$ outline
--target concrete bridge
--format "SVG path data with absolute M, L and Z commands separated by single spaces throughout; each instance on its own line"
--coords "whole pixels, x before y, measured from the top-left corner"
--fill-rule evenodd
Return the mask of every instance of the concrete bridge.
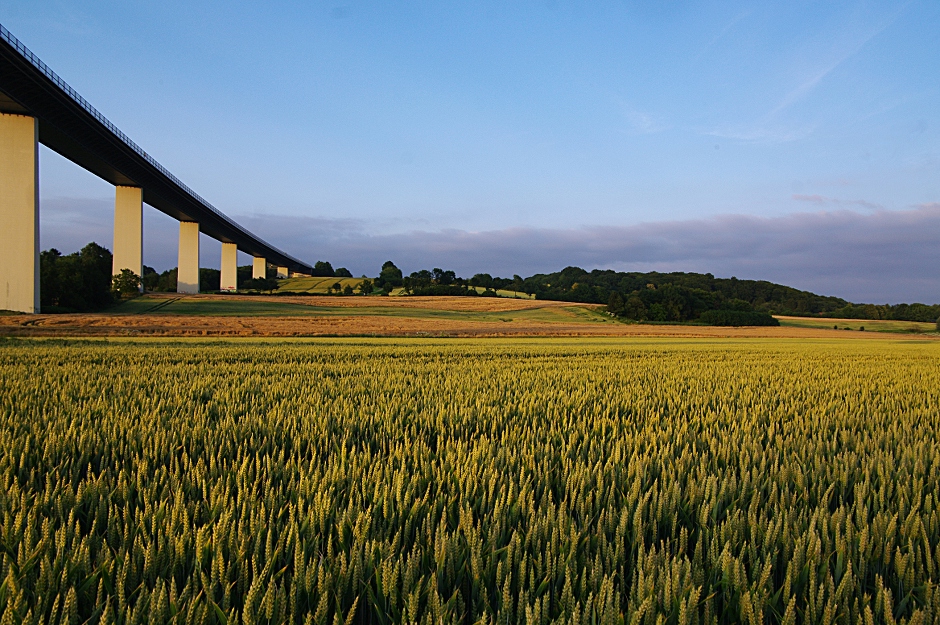
M 270 245 L 230 219 L 173 175 L 103 116 L 0 24 L 0 309 L 33 313 L 39 311 L 39 143 L 49 148 L 115 186 L 113 274 L 126 268 L 142 276 L 142 208 L 143 202 L 180 221 L 177 292 L 183 293 L 199 292 L 199 232 L 222 241 L 221 290 L 235 290 L 237 249 L 254 256 L 253 277 L 265 277 L 267 264 L 278 266 L 278 275 L 288 276 L 291 272 L 310 275 L 312 267 Z

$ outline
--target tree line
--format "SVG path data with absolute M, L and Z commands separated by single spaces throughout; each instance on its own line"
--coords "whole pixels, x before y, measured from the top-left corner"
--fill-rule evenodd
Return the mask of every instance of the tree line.
M 681 321 L 699 318 L 706 310 L 731 310 L 760 312 L 772 315 L 812 316 L 829 318 L 884 319 L 931 322 L 940 320 L 940 305 L 912 304 L 880 305 L 851 303 L 841 298 L 821 295 L 762 280 L 740 280 L 735 277 L 717 278 L 709 273 L 616 272 L 609 270 L 587 271 L 577 267 L 569 267 L 559 272 L 535 275 L 522 281 L 522 289 L 538 298 L 607 304 L 615 314 L 634 319 L 658 321 Z
M 710 273 L 589 271 L 571 266 L 558 272 L 522 277 L 503 278 L 480 272 L 467 279 L 458 276 L 455 271 L 438 268 L 417 270 L 407 275 L 391 261 L 386 261 L 375 280 L 364 279 L 358 294 L 388 294 L 399 288 L 407 295 L 440 295 L 497 296 L 499 290 L 523 292 L 538 299 L 603 304 L 611 315 L 641 321 L 668 322 L 700 321 L 709 323 L 734 325 L 745 320 L 748 325 L 768 323 L 771 315 L 810 316 L 836 318 L 932 322 L 940 320 L 940 305 L 910 304 L 881 305 L 852 303 L 837 297 L 825 296 L 766 281 L 716 277 Z M 84 312 L 103 309 L 114 304 L 117 293 L 134 285 L 130 275 L 119 281 L 111 275 L 112 259 L 110 251 L 95 243 L 90 243 L 79 251 L 65 256 L 53 248 L 40 254 L 41 305 L 43 310 Z M 177 285 L 177 268 L 159 272 L 146 265 L 139 279 L 145 290 L 175 292 Z M 265 278 L 254 279 L 252 266 L 238 266 L 237 282 L 240 289 L 274 291 L 277 287 L 274 268 L 269 267 Z M 334 269 L 329 261 L 316 261 L 312 275 L 323 277 L 352 278 L 352 273 L 344 267 Z M 211 268 L 200 268 L 200 291 L 218 291 L 220 287 L 220 270 Z

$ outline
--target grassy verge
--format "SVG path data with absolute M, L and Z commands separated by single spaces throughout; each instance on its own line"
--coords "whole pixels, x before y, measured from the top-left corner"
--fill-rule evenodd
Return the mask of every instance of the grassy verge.
M 311 305 L 279 301 L 275 298 L 228 299 L 223 297 L 208 299 L 182 296 L 174 298 L 144 296 L 117 305 L 112 311 L 119 314 L 134 315 L 154 314 L 162 315 L 223 316 L 345 317 L 360 316 L 374 316 L 462 321 L 497 322 L 530 321 L 552 323 L 609 323 L 610 319 L 592 309 L 578 306 L 550 307 L 502 311 L 462 311 L 380 305 L 384 298 L 375 298 L 377 305 L 358 307 Z
M 868 331 L 910 334 L 918 334 L 936 332 L 936 323 L 886 320 L 829 319 L 823 318 L 812 318 L 776 316 L 782 326 L 821 329 L 832 329 L 858 331 Z

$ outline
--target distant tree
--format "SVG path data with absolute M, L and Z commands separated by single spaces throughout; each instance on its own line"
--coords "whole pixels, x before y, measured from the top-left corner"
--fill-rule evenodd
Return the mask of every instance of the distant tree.
M 221 283 L 221 274 L 220 270 L 212 268 L 203 268 L 205 267 L 199 269 L 199 290 L 202 292 L 206 292 L 219 291 Z
M 431 273 L 432 275 L 432 283 L 446 286 L 454 283 L 457 278 L 455 272 L 450 270 L 443 270 L 440 268 L 434 268 Z
M 342 292 L 342 286 L 340 282 L 335 282 L 330 288 L 334 291 L 338 293 Z
M 334 269 L 330 263 L 325 261 L 317 261 L 315 264 L 311 275 L 315 277 L 334 277 L 335 275 Z
M 238 290 L 247 288 L 245 285 L 248 281 L 253 279 L 254 270 L 253 265 L 245 265 L 241 266 L 238 266 L 236 270 L 236 282 Z
M 55 248 L 40 252 L 40 288 L 41 308 L 48 309 L 54 306 L 59 306 L 60 295 L 61 291 L 59 276 L 59 262 L 62 257 L 61 253 Z
M 119 274 L 115 274 L 112 278 L 112 289 L 115 294 L 122 298 L 127 298 L 139 294 L 142 281 L 141 277 L 129 269 L 125 268 Z
M 154 290 L 162 292 L 175 292 L 177 289 L 177 279 L 178 269 L 174 267 L 161 273 L 158 280 L 157 285 Z
M 470 286 L 481 287 L 485 289 L 489 289 L 493 287 L 493 277 L 487 273 L 477 273 L 469 281 Z
M 452 271 L 441 269 L 440 267 L 436 267 L 431 270 L 431 280 L 434 284 L 438 284 L 442 286 L 446 286 L 450 284 L 454 284 L 457 280 L 457 274 Z
M 348 284 L 347 284 L 343 287 L 342 291 L 343 295 L 348 296 L 350 296 L 354 294 L 354 290 L 352 286 Z
M 625 317 L 636 320 L 645 320 L 647 316 L 647 310 L 643 301 L 637 296 L 633 296 L 624 301 L 623 313 Z
M 335 270 L 334 275 L 336 277 L 352 278 L 353 276 L 351 272 L 345 267 L 340 267 Z
M 649 308 L 649 314 L 648 318 L 652 321 L 668 321 L 668 313 L 666 309 L 662 304 L 658 303 L 653 303 Z
M 154 291 L 159 284 L 160 274 L 158 274 L 154 268 L 144 265 L 143 270 L 142 283 L 145 291 Z
M 406 280 L 405 286 L 410 291 L 427 287 L 431 285 L 433 278 L 432 272 L 425 270 L 420 270 L 411 273 Z
M 381 272 L 375 281 L 377 287 L 386 291 L 390 291 L 394 288 L 399 287 L 403 285 L 403 275 L 401 270 L 391 261 L 386 261 L 382 266 Z
M 721 309 L 726 310 L 748 312 L 753 310 L 752 305 L 747 301 L 739 299 L 729 299 L 721 305 Z
M 272 292 L 278 288 L 278 281 L 274 278 L 267 278 L 254 278 L 244 281 L 242 288 L 247 290 L 251 290 Z
M 617 292 L 612 292 L 608 301 L 607 307 L 607 311 L 615 315 L 619 315 L 623 313 L 624 303 L 623 297 Z
M 373 282 L 368 279 L 364 279 L 358 284 L 358 289 L 361 295 L 367 295 L 372 293 L 373 287 Z
M 94 243 L 89 243 L 78 252 L 64 256 L 55 248 L 40 253 L 40 305 L 47 310 L 75 311 L 79 312 L 101 310 L 113 304 L 112 287 L 112 256 L 109 250 Z

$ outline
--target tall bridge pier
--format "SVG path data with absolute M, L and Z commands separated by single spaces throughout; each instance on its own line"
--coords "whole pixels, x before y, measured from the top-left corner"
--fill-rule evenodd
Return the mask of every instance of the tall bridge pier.
M 113 257 L 112 271 L 115 275 L 127 268 L 142 277 L 142 211 L 145 203 L 180 221 L 177 292 L 199 293 L 199 242 L 200 232 L 222 242 L 221 291 L 234 291 L 237 287 L 237 250 L 253 255 L 253 278 L 265 277 L 268 261 L 278 267 L 278 275 L 311 274 L 313 267 L 275 248 L 230 219 L 177 178 L 115 126 L 0 24 L 0 310 L 34 313 L 40 310 L 39 253 L 39 145 L 42 144 L 115 186 Z
M 23 115 L 0 114 L 0 309 L 13 310 L 32 313 L 39 311 L 39 195 L 38 124 L 35 118 Z
M 129 269 L 139 276 L 143 275 L 142 247 L 143 243 L 143 234 L 142 221 L 143 209 L 142 190 L 138 187 L 117 186 L 115 190 L 114 237 L 112 252 L 113 259 L 112 268 L 112 275 L 120 274 L 122 270 Z

